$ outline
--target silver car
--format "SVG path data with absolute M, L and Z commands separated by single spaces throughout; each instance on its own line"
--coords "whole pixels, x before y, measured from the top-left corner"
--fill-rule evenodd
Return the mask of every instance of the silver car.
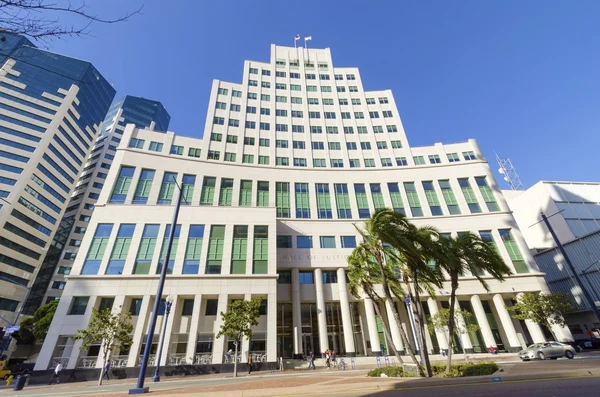
M 536 359 L 543 360 L 547 358 L 554 359 L 561 357 L 565 357 L 572 360 L 576 353 L 575 349 L 569 345 L 557 342 L 545 342 L 543 343 L 537 343 L 530 346 L 526 349 L 519 352 L 519 358 L 524 361 L 532 360 Z

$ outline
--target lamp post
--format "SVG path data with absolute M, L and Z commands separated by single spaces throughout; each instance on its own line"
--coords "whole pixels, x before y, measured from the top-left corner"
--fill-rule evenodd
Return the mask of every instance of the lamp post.
M 156 365 L 155 372 L 153 378 L 153 382 L 160 382 L 160 373 L 159 375 L 160 364 L 166 331 L 168 319 L 173 301 L 173 297 L 170 295 L 168 295 L 165 301 L 165 315 L 163 321 L 163 328 L 161 336 L 159 345 L 158 354 L 156 358 Z
M 179 187 L 177 198 L 170 230 L 164 265 L 162 267 L 159 281 L 155 298 L 154 307 L 148 330 L 148 334 L 146 339 L 146 343 L 138 377 L 136 388 L 129 389 L 129 394 L 141 394 L 149 392 L 149 387 L 144 387 L 145 373 L 147 368 L 153 336 L 155 330 L 159 307 L 163 291 L 173 243 L 183 192 L 184 184 Z
M 423 353 L 420 344 L 418 336 L 414 317 L 414 313 L 412 312 L 411 305 L 411 300 L 410 295 L 407 295 L 405 299 L 405 303 L 407 307 L 408 312 L 415 339 L 416 347 L 419 352 L 420 360 L 421 363 L 423 363 Z

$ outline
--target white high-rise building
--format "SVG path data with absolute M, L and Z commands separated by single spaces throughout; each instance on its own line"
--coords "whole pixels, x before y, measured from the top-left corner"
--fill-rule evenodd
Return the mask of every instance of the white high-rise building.
M 482 330 L 460 340 L 466 352 L 486 352 L 491 345 L 502 351 L 517 351 L 528 342 L 545 340 L 538 324 L 513 320 L 505 307 L 522 292 L 548 291 L 542 275 L 536 266 L 476 141 L 416 148 L 409 146 L 391 90 L 366 91 L 357 68 L 335 67 L 329 49 L 298 49 L 272 45 L 270 62 L 246 61 L 241 84 L 214 80 L 203 139 L 185 137 L 126 127 L 68 280 L 35 369 L 46 369 L 62 361 L 66 367 L 103 367 L 98 357 L 99 345 L 82 352 L 72 338 L 77 329 L 85 327 L 94 308 L 130 311 L 134 322 L 133 345 L 113 353 L 113 366 L 138 366 L 152 309 L 161 266 L 165 264 L 165 252 L 178 184 L 183 184 L 183 203 L 179 215 L 163 299 L 170 295 L 175 299 L 167 325 L 162 365 L 222 363 L 232 341 L 214 338 L 222 322 L 220 314 L 232 299 L 262 298 L 261 318 L 252 340 L 243 342 L 241 360 L 246 361 L 249 353 L 269 362 L 305 352 L 332 349 L 346 356 L 376 355 L 391 343 L 404 350 L 398 329 L 392 327 L 392 341 L 385 340 L 371 300 L 349 295 L 346 274 L 346 259 L 361 238 L 353 226 L 385 206 L 407 215 L 416 225 L 431 225 L 448 234 L 471 231 L 494 243 L 514 274 L 503 283 L 490 279 L 487 292 L 474 277 L 462 277 L 458 294 L 458 306 L 473 313 Z M 422 296 L 427 316 L 448 305 L 450 285 L 446 285 L 434 296 Z M 427 336 L 433 353 L 448 347 L 445 335 L 437 332 Z M 151 352 L 156 352 L 163 315 L 161 307 Z M 409 335 L 410 327 L 404 302 L 396 302 Z M 571 338 L 568 329 L 556 329 L 562 340 Z

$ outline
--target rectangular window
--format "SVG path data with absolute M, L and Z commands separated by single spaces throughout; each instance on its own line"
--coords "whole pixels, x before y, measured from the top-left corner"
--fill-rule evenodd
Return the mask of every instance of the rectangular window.
M 290 90 L 293 91 L 301 91 L 301 86 L 299 85 L 294 84 L 290 84 Z
M 350 168 L 360 168 L 360 159 L 349 159 L 349 162 Z
M 320 248 L 336 248 L 335 239 L 335 237 L 333 236 L 320 236 Z
M 366 191 L 364 184 L 354 184 L 354 187 L 357 204 L 359 214 L 359 218 L 365 219 L 370 217 L 370 213 Z
M 245 274 L 246 272 L 247 247 L 248 241 L 248 226 L 243 226 L 235 225 L 233 231 L 232 256 L 230 274 Z
M 432 181 L 423 181 L 422 183 L 425 193 L 426 198 L 433 216 L 442 216 L 443 214 L 439 200 Z
M 331 201 L 330 197 L 329 184 L 317 183 L 315 185 L 316 190 L 317 206 L 317 213 L 319 219 L 332 219 L 332 212 Z
M 280 139 L 276 140 L 276 147 L 279 148 L 287 148 L 289 147 L 288 142 L 287 140 L 278 140 Z
M 356 245 L 356 240 L 355 236 L 341 236 L 340 238 L 341 248 L 356 248 L 357 244 Z
M 252 181 L 250 180 L 241 180 L 240 182 L 240 186 L 239 205 L 243 207 L 247 207 L 251 206 L 252 198 Z
M 441 159 L 440 159 L 439 155 L 430 155 L 428 156 L 430 164 L 437 164 L 441 163 Z
M 256 107 L 254 106 L 247 106 L 246 111 L 246 113 L 251 114 L 256 114 Z
M 206 303 L 205 315 L 208 316 L 213 316 L 217 315 L 218 307 L 218 299 L 208 299 Z
M 295 133 L 304 133 L 304 126 L 300 125 L 292 125 L 292 132 Z
M 338 282 L 337 277 L 337 271 L 333 270 L 323 270 L 322 273 L 322 280 L 323 284 L 329 284 L 336 283 Z
M 262 147 L 269 147 L 270 145 L 270 140 L 267 138 L 259 138 L 259 146 Z
M 393 133 L 398 132 L 397 126 L 395 125 L 386 125 L 387 132 L 389 133 Z
M 337 214 L 339 219 L 351 219 L 352 217 L 350 201 L 347 184 L 334 184 L 335 199 L 336 201 Z
M 254 162 L 254 155 L 244 154 L 242 159 L 242 163 L 247 164 L 253 164 Z
M 290 184 L 287 182 L 276 182 L 276 216 L 282 218 L 290 218 Z
M 276 157 L 276 165 L 285 166 L 289 166 L 289 158 L 287 157 Z
M 244 140 L 244 145 L 248 145 L 251 146 L 255 145 L 255 138 L 253 137 L 245 137 Z
M 191 146 L 188 150 L 188 156 L 191 157 L 199 158 L 201 153 L 201 149 L 199 148 L 191 148 Z
M 440 180 L 438 182 L 443 196 L 449 212 L 449 214 L 454 215 L 462 214 L 461 213 L 458 203 L 454 194 L 451 187 L 449 180 Z
M 356 142 L 346 142 L 347 151 L 348 150 L 357 150 L 357 146 Z
M 99 270 L 106 247 L 108 243 L 113 226 L 113 224 L 98 224 L 94 237 L 91 243 L 84 263 L 81 272 L 82 275 L 97 275 Z
M 133 201 L 134 204 L 146 204 L 149 197 L 150 192 L 155 172 L 154 170 L 146 169 L 142 169 L 138 182 L 135 193 Z
M 181 225 L 177 224 L 174 231 L 172 246 L 172 249 L 170 253 L 168 263 L 166 257 L 171 229 L 171 225 L 167 224 L 165 229 L 162 241 L 162 245 L 157 268 L 156 274 L 160 274 L 162 271 L 162 266 L 167 262 L 167 274 L 172 274 L 174 266 L 176 253 L 178 245 L 181 229 Z
M 517 243 L 511 233 L 511 229 L 501 229 L 498 230 L 505 247 L 510 257 L 516 272 L 517 273 L 529 273 L 528 266 L 524 260 Z
M 257 184 L 257 206 L 260 207 L 268 207 L 269 205 L 269 182 L 267 181 L 258 181 Z
M 220 274 L 222 262 L 224 241 L 225 229 L 225 225 L 212 225 L 210 233 L 208 250 L 207 255 L 206 269 L 205 274 Z
M 376 104 L 375 98 L 366 98 L 366 102 L 368 105 L 372 104 Z
M 391 158 L 381 158 L 382 167 L 391 167 L 393 164 Z
M 86 311 L 89 300 L 89 297 L 74 297 L 72 301 L 71 307 L 68 314 L 71 315 L 84 315 Z
M 234 144 L 237 144 L 238 140 L 238 136 L 234 135 L 229 135 L 229 133 L 226 137 L 226 142 Z
M 223 178 L 221 180 L 221 184 L 219 196 L 219 206 L 232 206 L 233 184 L 233 179 Z
M 305 142 L 303 141 L 293 141 L 293 148 L 296 149 L 305 149 Z
M 377 141 L 376 144 L 377 144 L 377 148 L 380 149 L 387 149 L 387 142 L 383 141 Z
M 183 153 L 183 146 L 177 145 L 172 145 L 170 150 L 170 154 L 173 155 L 182 155 Z
M 481 210 L 474 192 L 470 185 L 468 178 L 458 178 L 458 182 L 468 206 L 471 213 L 481 213 Z
M 341 150 L 341 147 L 339 142 L 329 142 L 328 145 L 329 150 Z
M 376 211 L 380 209 L 384 209 L 386 207 L 385 204 L 381 186 L 379 183 L 370 183 L 370 188 L 373 204 Z
M 492 190 L 488 184 L 485 176 L 481 177 L 475 177 L 475 180 L 483 197 L 487 207 L 490 212 L 495 212 L 500 210 L 495 198 Z
M 292 236 L 290 235 L 278 235 L 277 238 L 277 248 L 292 248 Z
M 408 201 L 411 212 L 413 217 L 422 217 L 423 213 L 414 182 L 404 182 L 404 186 Z
M 322 132 L 322 127 L 320 126 L 311 126 L 311 133 L 317 134 L 321 134 Z
M 466 161 L 472 160 L 476 160 L 476 157 L 473 151 L 466 151 L 468 152 L 463 152 L 463 156 Z
M 132 138 L 131 139 L 128 147 L 131 148 L 143 149 L 143 148 L 145 141 L 144 139 Z
M 191 316 L 193 313 L 194 303 L 194 299 L 184 299 L 183 304 L 181 316 Z
M 177 173 L 173 172 L 164 172 L 163 179 L 161 184 L 161 188 L 159 193 L 158 204 L 171 204 L 174 192 L 177 187 L 176 181 L 177 177 Z
M 451 163 L 455 162 L 459 162 L 460 160 L 460 159 L 457 153 L 447 153 L 447 157 L 449 162 Z
M 134 167 L 121 167 L 118 177 L 113 189 L 110 200 L 111 203 L 125 203 L 126 197 L 129 190 L 134 173 L 135 169 Z
M 253 267 L 253 274 L 268 274 L 268 226 L 263 226 L 255 225 L 254 228 Z
M 260 130 L 262 130 L 269 131 L 270 129 L 270 123 L 262 122 L 260 124 Z
M 184 260 L 182 274 L 199 274 L 202 244 L 205 226 L 203 225 L 190 225 L 186 249 L 185 258 Z
M 320 168 L 325 168 L 326 166 L 326 159 L 318 158 L 313 158 L 313 167 Z
M 248 129 L 256 129 L 256 122 L 254 121 L 246 121 L 245 124 L 245 128 Z
M 288 113 L 287 114 L 287 110 L 283 109 L 276 109 L 276 116 L 281 117 L 287 117 Z
M 291 112 L 291 116 L 294 118 L 303 118 L 303 111 L 293 110 Z
M 330 163 L 332 168 L 343 168 L 344 164 L 343 163 L 343 159 L 330 159 Z
M 195 175 L 184 174 L 183 178 L 182 195 L 182 205 L 191 205 L 192 201 L 194 188 L 196 179 Z
M 425 163 L 424 157 L 422 156 L 415 156 L 414 155 L 413 160 L 416 166 L 417 165 L 424 165 Z
M 213 205 L 214 199 L 214 195 L 216 184 L 216 177 L 211 177 L 205 176 L 203 180 L 200 202 L 201 205 Z
M 133 274 L 149 274 L 149 270 L 156 246 L 159 228 L 159 224 L 146 224 L 144 228 L 133 270 Z
M 364 159 L 364 163 L 366 168 L 371 168 L 375 167 L 375 160 L 373 159 Z
M 242 96 L 242 92 L 237 90 L 232 90 L 232 97 L 237 97 L 241 98 Z
M 390 194 L 390 198 L 394 211 L 403 214 L 401 215 L 406 215 L 406 213 L 398 183 L 388 183 L 388 190 Z
M 256 100 L 258 97 L 257 98 L 257 93 L 249 92 L 247 94 L 247 98 L 250 99 Z
M 270 163 L 269 156 L 267 156 L 259 155 L 258 161 L 259 160 L 258 164 L 261 165 L 269 165 Z
M 261 101 L 268 101 L 266 102 L 270 101 L 270 95 L 265 94 L 261 94 Z
M 230 152 L 225 152 L 224 159 L 224 161 L 229 162 L 235 162 L 236 160 L 236 153 Z
M 220 133 L 211 133 L 210 138 L 211 141 L 221 142 L 222 140 L 222 134 Z
M 304 236 L 298 235 L 297 238 L 297 248 L 309 249 L 313 248 L 312 236 Z
M 367 134 L 368 132 L 368 131 L 367 127 L 363 126 L 357 126 L 358 135 L 359 134 Z
M 311 105 L 318 105 L 319 103 L 319 99 L 317 98 L 308 98 L 308 104 Z
M 324 142 L 320 142 L 314 141 L 312 143 L 312 149 L 315 150 L 324 150 Z
M 158 152 L 162 152 L 163 147 L 163 143 L 151 141 L 150 143 L 149 150 L 151 151 Z
M 295 190 L 296 212 L 296 218 L 302 218 L 306 219 L 310 218 L 310 209 L 309 192 L 309 188 L 308 183 L 295 183 Z

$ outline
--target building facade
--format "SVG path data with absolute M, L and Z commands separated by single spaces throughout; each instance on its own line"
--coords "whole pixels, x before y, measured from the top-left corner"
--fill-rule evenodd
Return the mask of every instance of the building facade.
M 44 370 L 62 361 L 67 368 L 104 365 L 97 359 L 99 345 L 81 353 L 72 335 L 87 324 L 94 308 L 112 308 L 113 312 L 130 311 L 134 324 L 133 344 L 114 353 L 113 366 L 138 366 L 161 266 L 169 266 L 163 299 L 171 295 L 174 299 L 167 326 L 162 364 L 195 363 L 222 363 L 232 341 L 214 338 L 222 322 L 220 314 L 232 299 L 262 298 L 261 317 L 252 340 L 243 342 L 241 360 L 246 361 L 249 353 L 270 362 L 297 354 L 331 349 L 348 356 L 377 355 L 391 343 L 404 352 L 399 330 L 392 326 L 392 341 L 385 340 L 372 300 L 348 294 L 346 259 L 361 238 L 354 227 L 380 208 L 392 208 L 407 215 L 417 225 L 434 225 L 445 234 L 472 231 L 493 242 L 514 273 L 504 284 L 490 278 L 487 292 L 474 277 L 463 277 L 458 294 L 458 306 L 473 313 L 482 331 L 461 338 L 460 342 L 469 352 L 485 352 L 490 345 L 505 351 L 517 351 L 528 342 L 545 340 L 538 324 L 513 320 L 505 307 L 521 293 L 548 290 L 476 141 L 416 148 L 409 146 L 391 91 L 365 91 L 358 69 L 334 67 L 329 49 L 298 49 L 272 45 L 270 62 L 245 61 L 242 84 L 214 80 L 203 140 L 127 126 L 67 282 L 54 319 L 35 367 Z M 181 186 L 182 201 L 171 258 L 166 264 L 165 253 L 175 199 Z M 422 297 L 427 316 L 448 305 L 450 285 L 446 285 L 433 296 Z M 448 347 L 444 333 L 428 335 L 432 353 Z M 411 331 L 404 302 L 396 302 L 409 335 Z M 164 314 L 161 309 L 152 348 L 155 353 Z M 556 329 L 564 340 L 572 337 L 567 329 Z
M 66 282 L 65 275 L 70 274 L 72 264 L 78 252 L 81 240 L 86 231 L 97 200 L 103 187 L 126 124 L 133 124 L 139 128 L 146 128 L 160 132 L 167 132 L 170 116 L 162 104 L 157 101 L 131 96 L 125 96 L 111 105 L 101 126 L 99 134 L 85 163 L 69 202 L 54 238 L 38 272 L 30 294 L 24 308 L 25 314 L 32 314 L 43 303 L 59 298 Z
M 36 48 L 26 39 L 5 35 L 7 40 L 0 43 L 0 102 L 0 199 L 0 315 L 12 322 L 39 270 L 43 259 L 57 230 L 86 159 L 99 132 L 99 127 L 116 92 L 91 63 L 56 54 Z

